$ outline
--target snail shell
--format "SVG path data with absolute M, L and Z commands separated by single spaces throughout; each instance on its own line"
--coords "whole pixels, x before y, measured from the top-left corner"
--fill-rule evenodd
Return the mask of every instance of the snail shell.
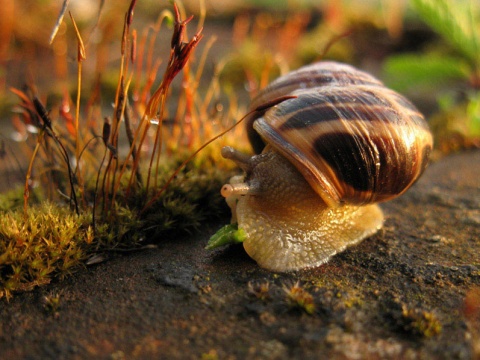
M 335 254 L 377 232 L 383 225 L 383 213 L 376 203 L 394 198 L 405 192 L 418 178 L 425 169 L 432 146 L 432 137 L 424 118 L 412 103 L 397 93 L 387 88 L 376 78 L 351 66 L 333 62 L 319 62 L 290 73 L 271 83 L 252 103 L 252 109 L 285 95 L 297 96 L 247 118 L 249 138 L 255 150 L 261 154 L 250 157 L 229 147 L 222 149 L 222 155 L 235 161 L 246 173 L 243 179 L 236 179 L 221 189 L 232 209 L 233 219 L 246 234 L 244 246 L 248 254 L 263 267 L 277 271 L 287 271 L 320 265 Z

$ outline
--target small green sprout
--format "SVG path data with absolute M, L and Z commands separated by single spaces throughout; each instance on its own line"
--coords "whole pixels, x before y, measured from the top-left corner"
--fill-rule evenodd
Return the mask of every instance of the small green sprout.
M 243 229 L 239 229 L 237 224 L 230 224 L 223 227 L 214 234 L 209 240 L 205 249 L 210 250 L 222 246 L 230 244 L 238 243 L 242 243 L 246 238 L 246 234 Z
M 58 309 L 59 311 L 60 304 L 60 300 L 61 296 L 60 293 L 54 293 L 56 294 L 52 294 L 44 296 L 43 301 L 43 306 L 45 310 L 56 318 L 58 318 L 59 314 Z

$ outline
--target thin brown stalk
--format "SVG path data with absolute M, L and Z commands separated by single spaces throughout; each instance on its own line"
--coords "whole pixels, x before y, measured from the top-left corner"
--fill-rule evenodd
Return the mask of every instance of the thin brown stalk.
M 80 192 L 82 199 L 83 204 L 85 204 L 84 187 L 81 171 L 79 171 L 80 162 L 79 157 L 82 145 L 81 144 L 79 125 L 81 93 L 82 79 L 82 63 L 86 58 L 86 53 L 82 38 L 80 34 L 79 30 L 73 17 L 71 13 L 69 13 L 71 19 L 74 27 L 77 39 L 78 44 L 77 61 L 78 66 L 77 71 L 77 97 L 76 101 L 75 122 L 75 149 L 76 167 L 75 174 L 76 174 Z
M 160 153 L 162 145 L 163 121 L 166 97 L 166 91 L 162 86 L 161 88 L 162 92 L 156 95 L 159 100 L 160 103 L 157 105 L 160 109 L 157 116 L 158 122 L 157 129 L 154 140 L 152 152 L 148 168 L 146 188 L 146 192 L 148 193 L 151 177 L 151 173 L 153 164 L 158 146 L 158 152 Z
M 206 62 L 209 53 L 214 43 L 216 42 L 217 38 L 216 36 L 211 36 L 210 38 L 205 45 L 203 49 L 203 51 L 198 62 L 198 65 L 195 77 L 195 83 L 198 85 L 202 76 Z
M 340 40 L 345 37 L 347 37 L 351 35 L 354 31 L 353 29 L 349 29 L 349 30 L 334 36 L 328 41 L 324 48 L 322 52 L 317 56 L 316 61 L 323 60 L 333 45 Z
M 185 112 L 184 116 L 183 123 L 184 136 L 186 140 L 186 147 L 190 150 L 193 140 L 193 133 L 195 132 L 194 128 L 193 119 L 193 112 L 194 102 L 193 100 L 196 89 L 195 83 L 191 86 L 184 86 L 185 98 Z M 186 66 L 186 71 L 184 71 L 184 81 L 186 84 L 191 83 L 190 78 L 190 68 Z
M 55 139 L 55 143 L 60 147 L 61 151 L 61 153 L 65 161 L 67 166 L 68 175 L 69 183 L 70 181 L 71 194 L 70 198 L 74 205 L 77 215 L 79 214 L 79 210 L 78 203 L 75 190 L 73 178 L 74 176 L 70 163 L 70 158 L 69 158 L 67 150 L 58 137 L 53 131 L 48 128 L 46 128 L 48 134 L 52 136 Z
M 130 60 L 132 64 L 135 64 L 137 53 L 137 33 L 135 29 L 134 29 L 132 33 L 132 43 L 130 51 Z
M 199 19 L 197 27 L 197 31 L 203 28 L 205 22 L 206 14 L 206 9 L 205 0 L 200 0 L 199 2 L 200 8 L 200 12 Z
M 148 130 L 150 126 L 150 122 L 144 115 L 140 121 L 139 127 L 136 127 L 133 137 L 132 144 L 136 144 L 139 137 L 140 137 L 138 148 L 131 146 L 120 171 L 120 177 L 122 177 L 126 170 L 127 164 L 132 156 L 133 162 L 132 172 L 131 174 L 128 186 L 127 185 L 126 193 L 129 194 L 132 186 L 134 177 L 133 174 L 140 173 L 139 166 L 139 160 L 141 156 L 142 147 L 147 137 Z M 150 88 L 154 81 L 155 76 L 152 74 L 150 74 L 147 84 L 144 88 Z M 160 64 L 160 60 L 157 63 L 157 68 Z M 154 69 L 156 74 L 157 69 Z
M 165 10 L 160 13 L 154 26 L 153 27 L 153 33 L 150 39 L 147 53 L 146 62 L 146 74 L 150 74 L 154 67 L 154 60 L 153 62 L 155 48 L 155 44 L 156 38 L 161 28 L 162 22 L 163 24 L 164 19 L 168 18 L 173 19 L 173 15 L 170 10 Z
M 130 195 L 130 191 L 133 184 L 133 180 L 135 177 L 133 176 L 133 172 L 136 172 L 139 167 L 139 162 L 141 149 L 142 145 L 145 141 L 145 139 L 147 135 L 150 124 L 150 122 L 146 120 L 141 123 L 145 125 L 144 126 L 143 132 L 141 138 L 139 142 L 139 146 L 137 152 L 137 156 L 134 157 L 134 162 L 132 168 L 132 173 L 130 177 L 128 187 L 127 185 L 126 193 Z M 132 157 L 133 155 L 133 149 L 131 146 L 129 154 L 126 159 L 129 159 L 131 155 Z M 126 170 L 125 169 L 127 164 L 126 161 L 124 165 L 123 164 L 122 172 Z M 137 131 L 135 135 L 140 134 L 140 131 Z
M 78 204 L 76 196 L 74 184 L 73 180 L 74 174 L 71 168 L 70 161 L 67 150 L 58 137 L 54 131 L 52 126 L 52 122 L 45 108 L 39 99 L 35 96 L 32 102 L 39 119 L 43 122 L 40 126 L 40 121 L 38 124 L 40 129 L 47 131 L 47 134 L 54 139 L 56 144 L 60 147 L 62 156 L 66 164 L 68 172 L 68 177 L 70 184 L 71 191 L 71 195 L 70 199 L 73 201 L 77 215 L 79 213 Z M 53 158 L 52 156 L 49 157 Z
M 135 162 L 135 159 L 137 151 L 135 143 L 135 139 L 134 135 L 132 131 L 130 115 L 131 111 L 127 101 L 125 105 L 124 117 L 125 121 L 125 125 L 126 133 L 130 146 L 132 150 L 132 158 Z M 141 173 L 137 166 L 135 173 L 137 180 L 138 184 L 142 184 L 143 183 Z
M 145 115 L 149 120 L 155 117 L 158 119 L 158 125 L 148 168 L 146 191 L 148 193 L 151 177 L 153 162 L 156 156 L 160 156 L 155 152 L 160 152 L 162 148 L 163 119 L 164 115 L 166 98 L 171 83 L 178 73 L 183 69 L 190 57 L 193 51 L 203 36 L 201 28 L 188 43 L 183 43 L 183 38 L 186 31 L 187 24 L 191 21 L 192 17 L 182 20 L 177 6 L 174 2 L 175 20 L 174 30 L 171 41 L 171 49 L 169 61 L 161 83 L 159 87 L 148 103 L 146 108 Z
M 127 12 L 126 24 L 129 26 L 131 25 L 133 18 L 135 5 L 136 5 L 137 0 L 132 0 L 130 4 L 129 8 Z
M 216 65 L 214 69 L 214 73 L 207 90 L 206 91 L 200 111 L 201 114 L 206 114 L 209 106 L 210 105 L 215 94 L 218 90 L 219 86 L 219 78 L 221 71 L 225 65 L 225 61 L 223 61 Z
M 148 74 L 147 81 L 140 95 L 138 100 L 140 104 L 145 104 L 147 101 L 148 94 L 149 94 L 154 83 L 159 69 L 162 62 L 162 60 L 161 59 L 157 59 L 154 66 L 150 72 L 146 74 Z
M 133 93 L 134 102 L 140 101 L 140 89 L 142 85 L 143 77 L 143 66 L 145 51 L 145 46 L 148 34 L 148 28 L 145 28 L 141 35 L 140 39 L 136 38 L 136 49 L 135 54 L 136 52 L 135 65 L 135 80 L 136 78 L 135 87 Z
M 60 12 L 49 39 L 49 44 L 52 44 L 63 20 L 64 16 L 68 6 L 69 0 L 64 0 Z
M 122 117 L 125 118 L 127 99 L 128 90 L 132 80 L 133 72 L 129 78 L 124 88 L 122 85 L 121 108 L 117 109 L 117 124 L 119 124 Z M 122 171 L 118 173 L 118 161 L 116 161 L 116 167 L 112 181 L 112 200 L 111 205 L 114 206 L 115 200 L 116 195 L 120 187 L 120 183 L 123 176 L 123 172 Z M 117 132 L 119 131 L 119 125 L 113 130 Z M 113 137 L 118 140 L 118 133 Z M 119 148 L 115 147 L 116 151 Z M 124 169 L 124 167 L 121 168 Z M 123 78 L 122 81 L 123 83 Z
M 24 190 L 24 214 L 25 218 L 27 217 L 28 213 L 28 201 L 30 193 L 29 192 L 30 182 L 33 166 L 34 161 L 36 157 L 42 141 L 44 134 L 44 130 L 42 129 L 39 133 L 37 138 L 37 142 L 31 157 L 26 175 Z
M 118 129 L 121 117 L 123 106 L 123 101 L 125 96 L 124 87 L 124 80 L 128 70 L 128 58 L 130 57 L 126 56 L 128 44 L 129 22 L 131 22 L 131 16 L 133 16 L 133 7 L 136 0 L 133 0 L 130 5 L 129 10 L 125 15 L 124 21 L 124 25 L 122 34 L 119 79 L 117 86 L 115 99 L 114 114 L 113 132 L 112 133 L 111 144 L 116 147 L 118 144 Z
M 125 34 L 127 25 L 125 20 L 121 48 L 122 54 L 120 64 L 119 81 L 118 81 L 115 99 L 113 122 L 112 126 L 113 130 L 111 134 L 110 144 L 116 149 L 118 145 L 118 135 L 119 121 L 121 113 L 119 110 L 123 107 L 122 101 L 123 97 L 123 82 L 125 71 L 125 40 L 126 42 Z M 105 213 L 108 211 L 107 204 L 109 204 L 108 198 L 111 190 L 112 194 L 113 192 L 115 176 L 118 166 L 118 162 L 115 158 L 113 152 L 110 152 L 102 183 L 103 212 Z M 112 205 L 114 201 L 114 196 L 112 196 Z
M 98 187 L 102 168 L 105 161 L 108 149 L 106 147 L 101 161 L 97 174 L 94 193 L 92 209 L 92 227 L 95 235 L 96 229 L 96 212 L 97 202 L 98 194 L 97 196 L 98 191 Z
M 109 120 L 107 117 L 104 119 L 104 123 L 102 131 L 102 139 L 105 146 L 105 150 L 97 172 L 93 201 L 92 212 L 92 226 L 95 235 L 96 227 L 96 209 L 97 205 L 98 191 L 99 182 L 102 168 L 106 158 L 107 152 L 109 148 L 108 145 L 109 145 L 108 141 L 109 141 L 111 129 L 111 125 Z
M 111 140 L 111 145 L 117 152 L 118 148 L 118 137 L 121 118 L 124 113 L 127 94 L 127 90 L 124 86 L 124 78 L 128 72 L 129 58 L 132 57 L 132 53 L 128 54 L 130 28 L 133 18 L 134 8 L 136 4 L 136 0 L 132 0 L 125 16 L 121 47 L 121 60 L 119 81 L 116 94 L 113 130 Z M 103 185 L 111 184 L 111 191 L 112 195 L 111 202 L 111 209 L 114 205 L 116 195 L 123 173 L 117 175 L 119 164 L 114 158 L 113 152 L 111 152 L 106 170 L 108 176 Z M 104 189 L 105 197 L 108 196 L 107 190 Z M 111 167 L 114 161 L 114 168 Z M 131 81 L 131 76 L 129 82 Z

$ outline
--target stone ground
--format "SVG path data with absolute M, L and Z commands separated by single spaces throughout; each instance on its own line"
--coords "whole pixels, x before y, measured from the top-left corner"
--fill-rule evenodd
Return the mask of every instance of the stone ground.
M 106 262 L 87 268 L 68 278 L 27 293 L 18 294 L 9 302 L 0 299 L 0 358 L 5 359 L 130 359 L 134 358 L 229 359 L 289 359 L 293 358 L 366 359 L 480 359 L 480 151 L 449 156 L 431 165 L 418 183 L 402 197 L 381 206 L 387 215 L 383 231 L 332 259 L 328 264 L 313 269 L 287 274 L 276 274 L 260 269 L 239 246 L 208 252 L 203 249 L 209 237 L 221 224 L 206 225 L 202 234 L 180 239 L 164 240 L 157 248 L 115 257 Z

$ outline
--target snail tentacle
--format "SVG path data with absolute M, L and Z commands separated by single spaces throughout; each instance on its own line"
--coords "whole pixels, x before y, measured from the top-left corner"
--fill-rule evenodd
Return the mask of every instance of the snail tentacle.
M 226 198 L 232 196 L 237 197 L 241 195 L 256 195 L 260 193 L 260 184 L 256 181 L 249 183 L 231 183 L 223 185 L 221 191 L 221 195 Z
M 224 146 L 221 150 L 221 154 L 225 159 L 229 159 L 235 162 L 243 171 L 248 172 L 250 171 L 252 167 L 251 158 L 250 156 L 237 150 L 232 147 L 228 146 Z

